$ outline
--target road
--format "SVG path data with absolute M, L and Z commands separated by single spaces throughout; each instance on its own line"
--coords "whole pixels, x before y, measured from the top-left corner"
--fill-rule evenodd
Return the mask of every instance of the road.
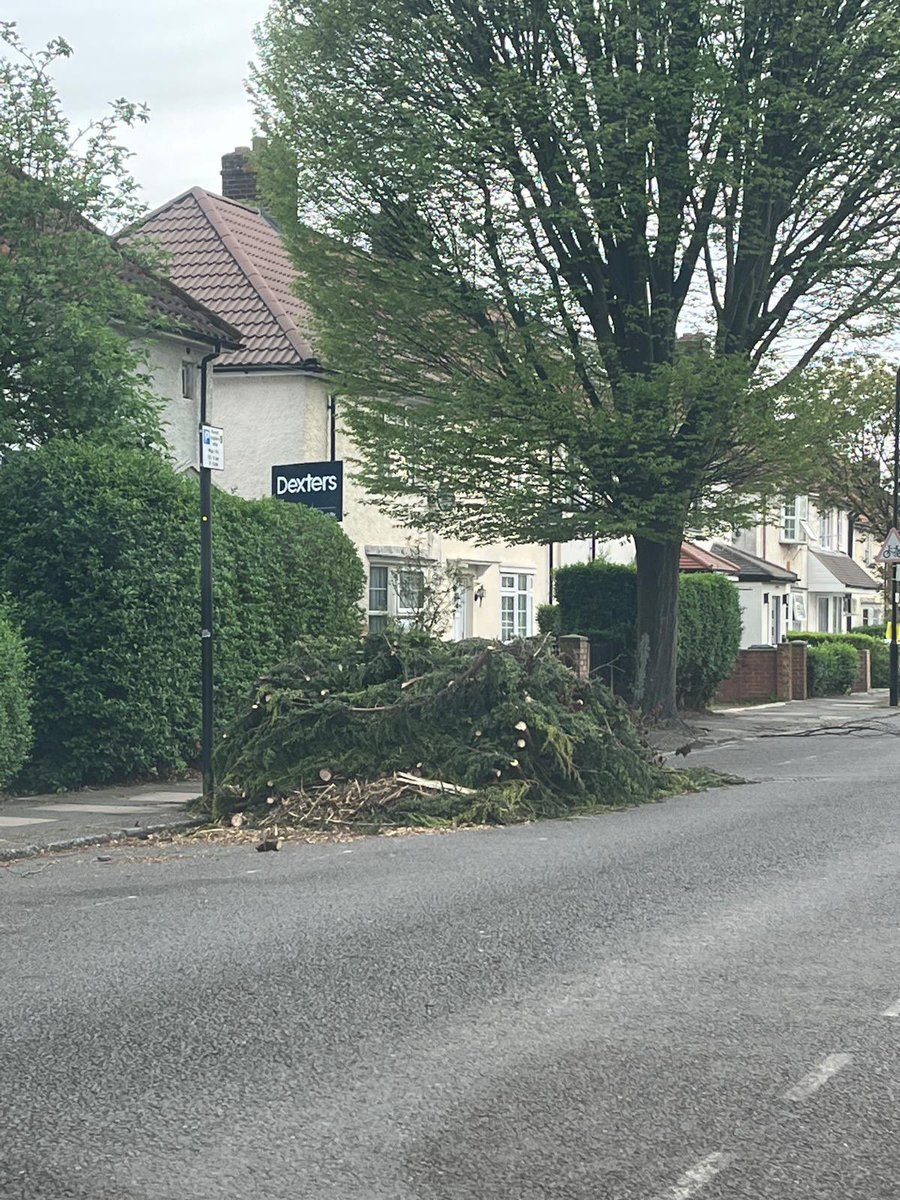
M 0 1197 L 27 1200 L 645 1200 L 875 1200 L 900 1195 L 900 868 L 900 738 L 858 735 L 756 739 L 697 758 L 761 781 L 610 816 L 497 830 L 307 846 L 261 855 L 247 847 L 130 848 L 99 862 L 96 851 L 14 863 L 0 871 Z

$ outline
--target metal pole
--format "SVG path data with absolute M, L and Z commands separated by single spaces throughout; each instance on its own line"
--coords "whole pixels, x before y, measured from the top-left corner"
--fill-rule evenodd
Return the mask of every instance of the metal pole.
M 203 800 L 209 805 L 213 806 L 214 782 L 212 761 L 214 726 L 213 661 L 214 639 L 213 579 L 212 570 L 212 505 L 211 468 L 203 466 L 203 426 L 207 423 L 208 363 L 221 352 L 217 344 L 216 350 L 201 360 L 200 426 L 199 431 L 200 456 L 200 563 L 201 605 L 201 763 Z
M 890 705 L 894 707 L 898 706 L 898 683 L 897 598 L 897 564 L 893 560 L 890 567 L 891 575 L 891 631 L 890 654 Z M 898 368 L 896 380 L 895 397 L 894 430 L 893 483 L 892 521 L 894 530 L 898 525 L 898 476 L 900 476 L 900 368 Z

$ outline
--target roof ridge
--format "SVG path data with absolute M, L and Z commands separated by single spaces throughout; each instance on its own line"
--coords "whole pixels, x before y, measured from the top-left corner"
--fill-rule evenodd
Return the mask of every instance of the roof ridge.
M 293 318 L 280 303 L 256 265 L 240 244 L 225 220 L 216 210 L 211 201 L 213 194 L 198 187 L 191 190 L 199 206 L 224 245 L 267 308 L 292 347 L 303 363 L 310 360 L 302 341 L 299 328 Z M 252 209 L 256 214 L 261 215 L 258 209 Z

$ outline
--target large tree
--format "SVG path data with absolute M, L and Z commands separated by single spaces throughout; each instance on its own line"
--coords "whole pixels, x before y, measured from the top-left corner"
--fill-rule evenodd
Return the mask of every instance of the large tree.
M 144 277 L 102 230 L 120 227 L 139 212 L 134 183 L 127 171 L 127 154 L 116 138 L 118 128 L 144 118 L 144 109 L 121 100 L 113 104 L 109 113 L 81 131 L 71 129 L 50 74 L 55 61 L 70 54 L 69 46 L 60 39 L 31 54 L 20 41 L 12 24 L 0 22 L 0 37 L 8 52 L 0 61 L 0 457 L 14 449 L 38 445 L 57 434 L 94 435 L 146 445 L 158 439 L 158 416 L 144 378 L 143 357 L 127 334 L 148 324 L 148 294 L 135 283 Z
M 320 354 L 339 374 L 367 485 L 396 515 L 468 537 L 550 541 L 593 534 L 634 536 L 638 574 L 638 627 L 644 707 L 673 711 L 678 551 L 686 526 L 739 520 L 747 497 L 785 483 L 792 423 L 776 388 L 779 348 L 787 345 L 795 372 L 840 332 L 874 331 L 892 315 L 900 271 L 900 31 L 890 0 L 276 0 L 259 34 L 255 94 L 269 145 L 269 196 L 296 256 L 319 328 Z

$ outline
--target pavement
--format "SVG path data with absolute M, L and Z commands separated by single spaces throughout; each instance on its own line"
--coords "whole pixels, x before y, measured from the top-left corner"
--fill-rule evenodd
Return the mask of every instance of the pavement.
M 49 795 L 39 795 L 0 800 L 0 861 L 86 844 L 98 844 L 128 836 L 141 837 L 150 833 L 187 827 L 198 822 L 185 808 L 186 803 L 200 794 L 197 781 L 86 790 Z
M 708 764 L 755 781 L 609 815 L 444 835 L 364 839 L 351 845 L 287 843 L 280 853 L 259 854 L 249 845 L 122 846 L 11 863 L 0 870 L 0 1013 L 0 1197 L 4 1200 L 564 1200 L 895 1200 L 900 1190 L 900 949 L 900 742 L 885 725 L 742 739 L 697 750 Z

